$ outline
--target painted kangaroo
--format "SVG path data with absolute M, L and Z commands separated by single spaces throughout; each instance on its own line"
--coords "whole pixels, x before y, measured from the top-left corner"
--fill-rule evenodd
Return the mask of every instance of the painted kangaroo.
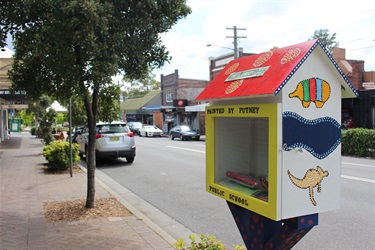
M 300 179 L 292 175 L 288 169 L 288 175 L 293 184 L 299 188 L 304 189 L 309 189 L 309 196 L 312 203 L 315 207 L 317 205 L 316 201 L 314 199 L 314 195 L 313 188 L 317 186 L 317 191 L 320 192 L 321 190 L 321 182 L 323 179 L 323 177 L 325 177 L 329 175 L 329 171 L 323 171 L 323 169 L 319 166 L 318 165 L 316 169 L 308 169 L 306 173 L 302 179 Z

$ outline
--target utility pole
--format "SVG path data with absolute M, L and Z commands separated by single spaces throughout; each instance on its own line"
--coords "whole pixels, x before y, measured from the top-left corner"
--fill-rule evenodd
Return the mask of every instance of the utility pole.
M 234 34 L 233 36 L 226 36 L 226 38 L 234 38 L 234 43 L 233 41 L 234 47 L 234 59 L 237 59 L 239 57 L 238 48 L 238 39 L 241 38 L 248 38 L 245 36 L 238 36 L 237 33 L 238 30 L 247 30 L 244 28 L 237 28 L 237 26 L 233 26 L 232 28 L 225 28 L 228 30 L 233 30 Z

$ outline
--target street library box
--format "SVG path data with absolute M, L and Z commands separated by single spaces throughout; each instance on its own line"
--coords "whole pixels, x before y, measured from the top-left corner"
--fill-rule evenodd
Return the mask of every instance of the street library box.
M 234 60 L 227 64 L 218 75 L 202 92 L 197 98 L 198 101 L 208 101 L 209 105 L 205 108 L 206 124 L 206 191 L 275 221 L 337 209 L 340 205 L 341 141 L 341 98 L 349 98 L 356 97 L 356 92 L 341 70 L 318 39 Z

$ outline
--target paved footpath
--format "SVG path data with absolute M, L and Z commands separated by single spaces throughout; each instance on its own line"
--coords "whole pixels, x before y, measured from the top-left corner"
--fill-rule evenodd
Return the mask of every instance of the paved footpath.
M 85 173 L 74 174 L 71 178 L 70 174 L 44 175 L 43 166 L 46 161 L 41 153 L 43 145 L 40 138 L 36 138 L 28 132 L 12 133 L 11 138 L 0 143 L 0 250 L 15 249 L 113 249 L 138 250 L 174 250 L 172 239 L 165 235 L 162 230 L 157 230 L 146 223 L 145 219 L 135 214 L 124 217 L 115 217 L 68 222 L 48 223 L 44 222 L 43 202 L 52 201 L 61 201 L 69 199 L 86 198 L 87 185 Z M 96 198 L 111 196 L 102 185 L 96 182 Z

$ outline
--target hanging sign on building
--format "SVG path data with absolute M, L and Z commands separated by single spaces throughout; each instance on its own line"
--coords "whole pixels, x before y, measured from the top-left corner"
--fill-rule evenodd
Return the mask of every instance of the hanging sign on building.
M 188 102 L 187 99 L 174 99 L 173 102 L 173 106 L 176 107 L 183 107 L 188 106 Z

